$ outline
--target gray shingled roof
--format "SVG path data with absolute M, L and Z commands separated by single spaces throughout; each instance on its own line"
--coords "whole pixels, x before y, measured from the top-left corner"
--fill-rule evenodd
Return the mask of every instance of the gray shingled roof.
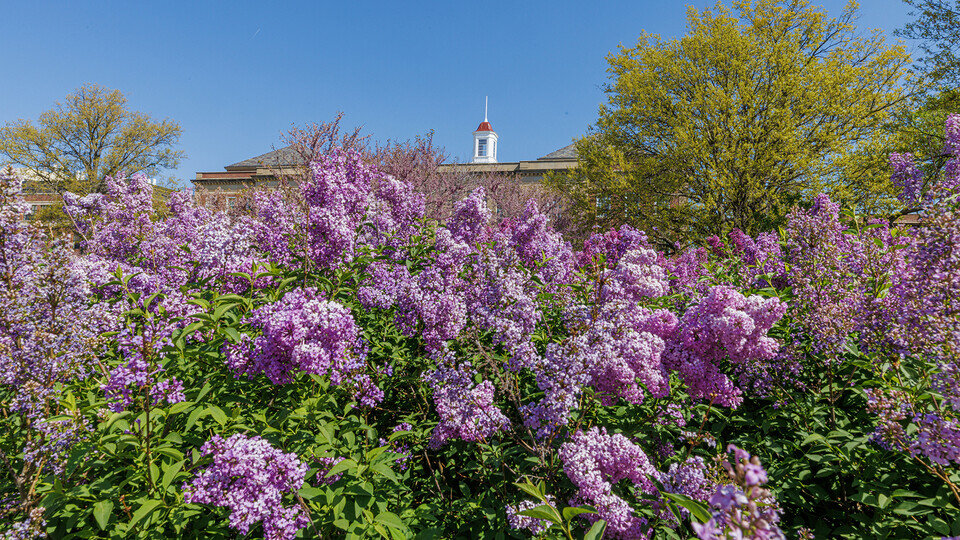
M 571 144 L 538 158 L 540 160 L 550 160 L 573 159 L 578 159 L 575 143 Z
M 251 158 L 226 166 L 225 169 L 256 167 L 266 167 L 289 166 L 299 165 L 303 163 L 303 158 L 290 146 L 288 146 Z

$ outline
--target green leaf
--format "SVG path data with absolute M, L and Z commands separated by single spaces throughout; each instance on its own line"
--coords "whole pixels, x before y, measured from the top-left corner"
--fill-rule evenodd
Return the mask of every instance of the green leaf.
M 164 473 L 161 482 L 161 487 L 165 490 L 169 487 L 178 474 L 182 469 L 185 460 L 181 460 L 171 465 L 163 464 Z
M 562 523 L 562 518 L 557 510 L 552 506 L 544 504 L 524 511 L 519 512 L 517 514 L 546 520 L 558 525 Z
M 240 335 L 237 329 L 232 327 L 224 327 L 222 330 L 224 334 L 225 334 L 235 343 L 240 342 Z
M 598 540 L 602 539 L 606 526 L 606 522 L 600 518 L 585 534 L 582 540 Z
M 214 405 L 207 406 L 207 410 L 212 418 L 220 424 L 225 425 L 227 421 L 227 416 L 225 412 L 219 407 Z
M 528 481 L 521 483 L 515 483 L 514 485 L 530 495 L 541 501 L 545 499 L 544 495 L 540 491 L 538 487 Z
M 143 503 L 133 515 L 127 527 L 132 527 L 151 513 L 163 502 L 155 499 L 148 499 Z
M 191 412 L 187 419 L 185 426 L 185 430 L 190 430 L 195 424 L 200 417 L 206 413 L 206 409 L 198 407 Z
M 566 521 L 570 521 L 578 515 L 586 513 L 596 513 L 596 509 L 589 507 L 565 507 L 562 513 L 563 517 Z
M 395 529 L 403 530 L 407 529 L 399 516 L 391 512 L 383 512 L 376 516 L 374 521 Z
M 702 503 L 684 495 L 662 492 L 663 496 L 688 510 L 695 519 L 700 523 L 705 523 L 710 520 L 711 514 L 707 506 Z
M 316 487 L 310 486 L 305 486 L 298 492 L 301 497 L 308 500 L 312 500 L 324 494 L 325 492 L 324 490 Z
M 221 305 L 216 308 L 213 315 L 213 319 L 218 320 L 222 318 L 225 313 L 237 305 L 236 303 L 230 303 Z
M 168 413 L 170 415 L 182 413 L 183 412 L 195 404 L 191 401 L 185 401 L 174 404 L 170 407 Z
M 98 501 L 93 508 L 93 515 L 97 523 L 101 530 L 105 530 L 109 522 L 110 516 L 114 507 L 114 503 L 111 501 Z
M 399 482 L 399 479 L 389 466 L 382 462 L 378 462 L 370 465 L 369 469 L 389 479 L 394 482 Z
M 104 431 L 109 432 L 115 423 L 119 420 L 125 418 L 130 415 L 130 411 L 124 411 L 120 412 L 116 412 L 111 415 L 104 426 Z
M 358 466 L 357 462 L 351 459 L 345 459 L 336 464 L 329 470 L 325 476 L 328 478 L 333 476 L 341 472 L 349 470 L 356 470 Z

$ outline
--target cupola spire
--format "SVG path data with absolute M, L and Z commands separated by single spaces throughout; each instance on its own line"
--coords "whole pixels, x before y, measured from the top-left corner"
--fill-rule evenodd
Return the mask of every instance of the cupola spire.
M 473 156 L 472 163 L 497 163 L 497 144 L 498 136 L 492 127 L 488 120 L 488 97 L 485 96 L 484 120 L 480 124 L 474 134 Z

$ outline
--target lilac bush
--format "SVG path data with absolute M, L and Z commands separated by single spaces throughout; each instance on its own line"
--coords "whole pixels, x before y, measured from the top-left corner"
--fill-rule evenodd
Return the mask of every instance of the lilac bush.
M 880 220 L 851 217 L 824 194 L 792 212 L 781 234 L 732 232 L 671 254 L 655 250 L 644 233 L 627 227 L 592 234 L 579 249 L 558 234 L 534 202 L 500 220 L 482 187 L 449 206 L 450 218 L 425 220 L 424 195 L 382 169 L 361 146 L 325 152 L 276 189 L 254 191 L 228 213 L 208 209 L 180 192 L 164 200 L 142 176 L 107 178 L 107 193 L 64 198 L 77 240 L 54 238 L 24 220 L 18 184 L 4 176 L 0 222 L 0 415 L 4 476 L 1 512 L 5 530 L 73 534 L 80 528 L 132 538 L 263 535 L 269 538 L 365 536 L 492 535 L 508 526 L 537 536 L 605 526 L 609 538 L 676 536 L 777 538 L 808 526 L 827 537 L 859 520 L 867 533 L 918 536 L 954 531 L 947 519 L 960 502 L 955 477 L 960 458 L 957 285 L 960 281 L 955 184 L 960 119 L 951 118 L 946 127 L 949 159 L 942 178 L 923 178 L 909 156 L 895 156 L 894 180 L 921 211 L 920 224 L 907 232 Z M 519 497 L 516 481 L 535 477 L 553 514 Z M 732 458 L 710 460 L 729 443 L 751 448 L 755 456 L 731 446 Z M 899 499 L 885 505 L 873 492 L 880 490 Z M 899 500 L 936 501 L 920 510 Z

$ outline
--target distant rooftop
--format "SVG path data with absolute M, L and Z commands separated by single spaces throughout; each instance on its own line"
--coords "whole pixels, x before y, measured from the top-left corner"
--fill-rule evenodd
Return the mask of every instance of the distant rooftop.
M 537 160 L 557 160 L 570 159 L 574 160 L 578 158 L 575 142 L 539 158 Z
M 484 121 L 480 123 L 476 131 L 477 132 L 489 131 L 493 131 L 492 126 L 488 121 L 484 120 Z
M 302 157 L 294 150 L 292 146 L 288 146 L 226 166 L 225 169 L 229 171 L 235 169 L 263 167 L 278 167 L 299 165 L 303 163 Z
M 286 167 L 301 165 L 303 161 L 301 156 L 290 145 L 270 152 L 225 166 L 226 171 L 232 171 L 240 169 Z M 538 158 L 538 160 L 577 160 L 577 154 L 575 142 Z

